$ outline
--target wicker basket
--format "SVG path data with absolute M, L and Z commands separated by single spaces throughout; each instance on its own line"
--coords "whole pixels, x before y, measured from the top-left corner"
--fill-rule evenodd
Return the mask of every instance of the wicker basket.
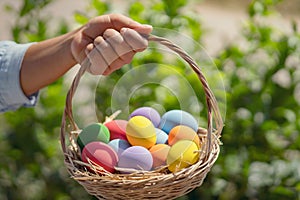
M 87 65 L 82 65 L 74 79 L 67 95 L 65 110 L 62 117 L 61 134 L 60 138 L 65 160 L 65 164 L 70 175 L 74 179 L 84 187 L 88 193 L 95 196 L 99 199 L 111 199 L 115 200 L 120 199 L 139 199 L 168 199 L 166 200 L 174 199 L 188 193 L 202 184 L 207 174 L 217 159 L 220 151 L 220 139 L 223 123 L 216 99 L 209 86 L 202 72 L 192 58 L 179 47 L 166 39 L 152 35 L 150 35 L 147 40 L 156 42 L 167 47 L 171 50 L 175 52 L 189 64 L 198 77 L 202 85 L 206 95 L 207 115 L 208 120 L 206 129 L 198 127 L 198 135 L 202 144 L 201 154 L 198 162 L 191 166 L 174 173 L 170 173 L 165 166 L 158 170 L 146 172 L 137 172 L 129 174 L 113 174 L 109 172 L 104 172 L 100 174 L 95 174 L 88 171 L 87 166 L 97 168 L 97 166 L 87 164 L 82 162 L 80 158 L 80 152 L 75 141 L 80 131 L 73 118 L 72 109 L 72 99 L 78 85 L 81 77 L 86 70 Z

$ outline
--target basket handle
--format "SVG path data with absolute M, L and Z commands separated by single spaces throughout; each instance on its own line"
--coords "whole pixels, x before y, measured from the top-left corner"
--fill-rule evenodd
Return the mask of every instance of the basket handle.
M 216 132 L 215 136 L 218 138 L 220 137 L 223 127 L 223 122 L 217 102 L 216 98 L 210 88 L 204 75 L 194 60 L 181 48 L 167 39 L 162 37 L 160 37 L 153 35 L 144 36 L 150 41 L 153 41 L 165 46 L 176 53 L 189 64 L 189 65 L 197 75 L 201 83 L 205 93 L 207 108 L 208 112 L 207 113 L 208 124 L 207 125 L 207 152 L 209 152 L 211 148 L 211 143 L 213 132 Z M 61 132 L 60 136 L 62 148 L 65 154 L 67 150 L 65 141 L 64 130 L 67 128 L 66 125 L 67 118 L 70 122 L 72 130 L 80 130 L 74 120 L 72 110 L 72 100 L 81 78 L 90 64 L 88 60 L 89 59 L 85 59 L 75 77 L 69 90 L 67 94 L 65 108 L 62 119 Z M 213 128 L 213 116 L 216 128 Z M 70 134 L 69 137 L 73 137 Z

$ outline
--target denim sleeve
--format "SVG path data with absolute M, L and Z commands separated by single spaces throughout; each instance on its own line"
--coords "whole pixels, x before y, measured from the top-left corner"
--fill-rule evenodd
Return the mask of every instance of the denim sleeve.
M 24 44 L 18 44 L 14 42 L 10 41 L 1 41 L 0 44 L 0 113 L 5 112 L 11 110 L 15 110 L 22 106 L 33 106 L 36 104 L 38 93 L 32 95 L 28 97 L 25 95 L 20 85 L 20 70 L 23 59 L 25 53 L 28 48 L 32 43 Z

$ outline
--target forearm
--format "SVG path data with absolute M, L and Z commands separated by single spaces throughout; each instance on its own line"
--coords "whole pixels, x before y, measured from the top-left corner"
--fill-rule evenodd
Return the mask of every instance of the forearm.
M 28 96 L 36 92 L 40 89 L 52 83 L 60 77 L 76 64 L 71 52 L 71 46 L 72 40 L 76 33 L 81 30 L 78 29 L 64 35 L 37 43 L 29 47 L 24 57 L 21 68 L 20 75 L 20 81 L 24 94 Z

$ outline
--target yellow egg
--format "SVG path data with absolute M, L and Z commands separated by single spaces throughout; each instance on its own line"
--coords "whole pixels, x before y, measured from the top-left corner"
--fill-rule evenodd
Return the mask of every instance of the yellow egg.
M 187 126 L 183 125 L 179 125 L 177 126 L 176 126 L 170 130 L 168 138 L 168 144 L 171 146 L 180 140 L 186 139 L 187 140 L 191 140 L 195 142 L 197 145 L 199 149 L 200 147 L 200 140 L 196 132 L 191 128 Z
M 156 133 L 155 128 L 151 121 L 147 118 L 142 116 L 137 116 L 130 118 L 130 119 L 127 124 L 126 129 L 126 136 L 128 140 L 129 143 L 134 146 L 142 146 L 148 149 L 155 145 L 156 141 Z
M 177 172 L 182 169 L 194 164 L 199 160 L 199 150 L 195 142 L 194 142 L 190 140 L 181 140 L 177 142 L 170 148 L 167 158 L 167 162 L 168 168 L 171 172 Z

